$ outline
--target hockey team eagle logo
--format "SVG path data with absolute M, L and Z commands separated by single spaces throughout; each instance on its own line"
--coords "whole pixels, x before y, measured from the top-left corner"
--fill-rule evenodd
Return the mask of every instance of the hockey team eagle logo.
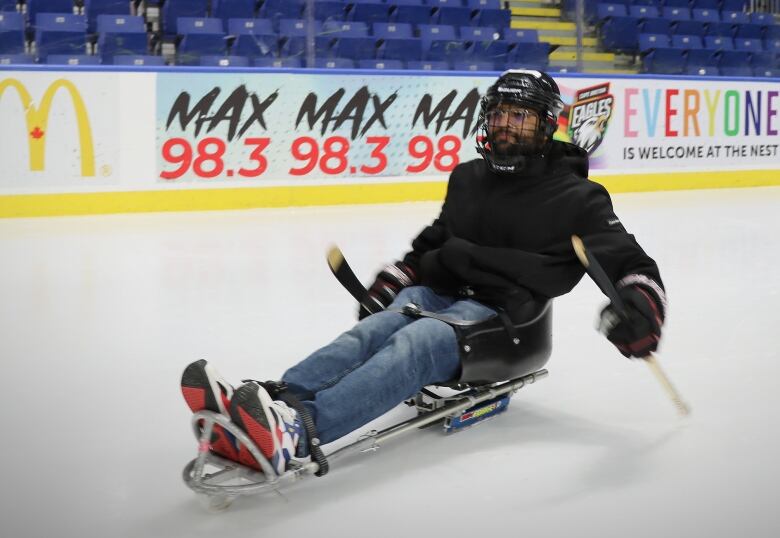
M 610 83 L 604 83 L 577 91 L 576 101 L 571 105 L 569 118 L 568 133 L 573 143 L 584 149 L 588 154 L 592 154 L 602 142 L 613 110 L 614 98 L 609 92 Z

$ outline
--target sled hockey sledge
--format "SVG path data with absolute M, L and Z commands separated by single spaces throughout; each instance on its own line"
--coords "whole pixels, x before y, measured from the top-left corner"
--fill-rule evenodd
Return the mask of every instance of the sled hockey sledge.
M 322 476 L 328 472 L 331 463 L 350 453 L 375 451 L 388 440 L 404 433 L 440 422 L 447 433 L 456 432 L 502 413 L 506 410 L 512 395 L 521 388 L 547 376 L 546 364 L 552 352 L 552 300 L 526 302 L 517 312 L 514 321 L 504 312 L 482 321 L 465 321 L 422 310 L 412 302 L 399 309 L 388 309 L 416 319 L 425 317 L 437 319 L 450 325 L 456 333 L 462 369 L 459 378 L 437 386 L 458 391 L 453 396 L 443 397 L 426 387 L 405 403 L 417 408 L 417 416 L 381 431 L 369 431 L 354 442 L 325 455 L 320 451 L 317 436 L 310 435 L 311 461 L 290 460 L 286 472 L 278 474 L 259 449 L 240 428 L 223 415 L 209 411 L 201 411 L 193 414 L 192 423 L 198 443 L 198 455 L 184 467 L 183 476 L 185 484 L 197 493 L 205 495 L 209 508 L 216 510 L 226 509 L 238 496 L 276 490 L 281 486 L 313 475 Z M 250 452 L 261 468 L 261 472 L 214 454 L 209 448 L 215 424 L 222 427 Z M 336 278 L 361 304 L 366 305 L 367 292 L 335 247 L 328 255 L 328 262 Z M 463 296 L 470 296 L 469 289 L 463 289 Z
M 183 469 L 183 479 L 187 486 L 197 493 L 205 495 L 208 507 L 214 510 L 227 509 L 237 496 L 254 494 L 277 489 L 281 486 L 316 474 L 321 468 L 315 460 L 303 462 L 291 460 L 286 471 L 278 475 L 258 448 L 244 432 L 223 415 L 208 411 L 194 413 L 192 422 L 198 445 L 198 455 Z M 416 417 L 381 431 L 369 431 L 356 441 L 327 455 L 328 465 L 348 454 L 374 451 L 390 439 L 415 429 L 441 422 L 445 432 L 455 432 L 493 417 L 505 411 L 513 394 L 521 388 L 547 376 L 547 369 L 543 369 L 510 381 L 480 386 L 469 386 L 462 392 L 450 397 L 439 397 L 426 388 L 407 403 L 416 407 L 418 412 Z M 261 472 L 221 457 L 210 451 L 210 441 L 214 424 L 219 424 L 247 448 L 262 468 Z

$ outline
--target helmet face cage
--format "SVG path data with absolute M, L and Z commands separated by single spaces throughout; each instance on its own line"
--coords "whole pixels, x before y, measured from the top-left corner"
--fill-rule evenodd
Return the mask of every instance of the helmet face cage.
M 549 75 L 538 71 L 528 70 L 511 70 L 502 74 L 489 89 L 481 101 L 477 139 L 477 150 L 483 157 L 493 171 L 501 173 L 511 173 L 521 170 L 526 164 L 529 158 L 540 157 L 547 151 L 557 127 L 557 120 L 563 106 L 557 85 Z M 537 116 L 533 121 L 529 119 L 530 115 Z

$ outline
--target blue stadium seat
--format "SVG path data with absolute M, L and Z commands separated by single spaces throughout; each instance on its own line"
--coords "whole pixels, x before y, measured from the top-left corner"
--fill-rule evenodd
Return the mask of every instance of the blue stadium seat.
M 0 65 L 17 65 L 34 64 L 36 59 L 31 55 L 25 54 L 0 54 Z
M 693 7 L 696 9 L 706 9 L 718 11 L 720 8 L 720 0 L 693 0 Z
M 308 26 L 307 21 L 299 19 L 278 19 L 279 34 L 283 37 L 305 37 L 308 33 Z M 313 26 L 314 34 L 317 35 L 322 32 L 322 21 L 313 21 Z
M 423 46 L 427 47 L 426 43 L 429 43 L 435 40 L 456 40 L 457 38 L 456 32 L 454 26 L 444 25 L 420 24 L 417 27 L 419 35 L 423 42 Z
M 692 18 L 693 20 L 705 23 L 713 23 L 720 22 L 720 14 L 717 9 L 699 8 L 694 8 L 692 11 Z
M 205 55 L 200 57 L 200 65 L 203 66 L 226 67 L 249 67 L 249 59 L 244 56 L 238 56 L 232 55 L 228 56 L 216 55 Z
M 526 42 L 527 43 L 534 43 L 539 41 L 538 30 L 532 29 L 510 29 L 503 32 L 503 39 L 510 43 Z
M 489 9 L 494 10 L 498 10 L 502 9 L 502 0 L 469 0 L 464 4 L 469 8 L 483 10 Z
M 721 20 L 724 22 L 734 24 L 750 24 L 750 19 L 749 14 L 738 11 L 730 11 L 723 10 L 721 13 Z
M 225 21 L 232 18 L 238 18 L 251 19 L 255 17 L 256 9 L 256 0 L 212 0 L 211 13 L 213 17 L 221 19 Z
M 734 50 L 738 50 L 752 52 L 763 52 L 763 42 L 759 39 L 739 38 L 739 37 L 734 39 Z
M 412 25 L 408 23 L 374 23 L 372 26 L 373 35 L 377 38 L 412 38 L 414 34 Z
M 432 21 L 436 24 L 459 26 L 468 26 L 472 24 L 471 18 L 472 14 L 471 8 L 461 7 L 440 7 L 434 12 Z
M 444 71 L 449 70 L 449 65 L 447 62 L 439 61 L 434 61 L 424 60 L 422 61 L 410 61 L 406 63 L 407 69 L 427 71 Z
M 358 68 L 363 69 L 393 70 L 400 70 L 404 69 L 404 63 L 400 60 L 368 59 L 358 60 Z
M 671 21 L 685 21 L 691 19 L 691 13 L 690 9 L 686 8 L 676 7 L 664 7 L 662 10 L 662 16 L 667 19 Z
M 509 62 L 525 67 L 545 69 L 549 64 L 550 43 L 544 42 L 533 43 L 523 42 L 518 42 L 509 50 Z
M 281 43 L 279 55 L 282 57 L 298 57 L 305 58 L 307 53 L 307 38 L 303 36 L 293 36 L 288 38 Z M 317 36 L 314 41 L 315 56 L 321 58 L 332 57 L 332 46 L 335 40 L 333 37 Z
M 162 56 L 144 55 L 119 55 L 113 57 L 112 63 L 115 65 L 144 66 L 161 66 L 165 65 L 165 61 Z
M 477 41 L 472 43 L 467 49 L 468 61 L 486 62 L 491 63 L 494 68 L 502 68 L 510 62 L 510 50 L 514 50 L 507 41 L 496 40 L 494 41 Z
M 11 12 L 0 12 L 0 54 L 9 55 L 23 54 L 25 51 L 25 24 L 24 17 L 21 13 Z
M 690 75 L 709 76 L 719 76 L 721 71 L 715 66 L 708 66 L 688 65 L 686 68 L 686 74 Z
M 33 25 L 34 21 L 37 25 L 37 20 L 38 14 L 43 13 L 75 14 L 73 0 L 25 0 L 27 20 Z
M 0 12 L 13 12 L 18 11 L 17 6 L 17 2 L 21 0 L 0 0 Z
M 498 33 L 496 28 L 486 27 L 464 26 L 460 28 L 460 38 L 467 41 L 474 41 L 495 40 Z
M 762 39 L 764 33 L 762 25 L 754 24 L 737 24 L 736 30 L 735 37 L 740 38 Z
M 721 0 L 721 4 L 720 6 L 722 11 L 731 11 L 740 12 L 744 10 L 747 4 L 747 0 Z
M 99 56 L 85 55 L 51 54 L 46 56 L 46 64 L 65 65 L 101 65 L 101 60 Z
M 659 8 L 654 5 L 631 5 L 628 9 L 628 15 L 638 18 L 643 19 L 651 19 L 660 18 L 661 14 Z
M 744 67 L 748 67 L 749 69 L 751 55 L 749 52 L 733 50 L 726 50 L 718 52 L 719 59 L 718 64 L 722 71 L 727 68 Z
M 635 52 L 638 46 L 637 37 L 639 29 L 639 19 L 632 17 L 613 17 L 605 21 L 605 22 L 599 29 L 599 35 L 603 48 L 610 51 Z M 668 22 L 664 21 L 667 25 L 668 29 Z M 660 19 L 650 19 L 653 20 L 662 20 Z
M 490 72 L 497 71 L 495 63 L 490 61 L 470 60 L 456 60 L 452 62 L 453 70 L 460 71 Z
M 759 67 L 753 69 L 753 74 L 755 77 L 759 77 L 780 78 L 780 68 L 763 68 Z M 0 56 L 0 63 L 2 63 L 2 59 Z
M 609 17 L 620 16 L 628 16 L 628 12 L 627 8 L 624 4 L 606 3 L 599 3 L 597 6 L 597 18 L 601 21 Z
M 279 51 L 278 42 L 278 37 L 276 34 L 250 33 L 237 34 L 230 51 L 231 55 L 247 57 L 251 58 L 272 56 L 270 57 L 276 57 Z
M 163 5 L 161 15 L 161 24 L 165 35 L 172 36 L 176 34 L 177 25 L 177 21 L 180 17 L 201 18 L 207 17 L 208 13 L 208 4 L 207 0 L 168 0 Z
M 705 67 L 717 67 L 719 62 L 718 61 L 717 50 L 707 49 L 693 49 L 687 51 L 685 55 L 687 64 L 688 66 Z
M 339 1 L 327 0 L 319 0 L 313 3 L 314 9 L 313 13 L 314 19 L 323 21 L 332 20 L 344 20 L 346 16 L 348 4 Z M 307 8 L 308 4 L 304 4 L 303 14 L 304 18 L 307 16 Z
M 376 40 L 372 37 L 353 37 L 345 36 L 338 38 L 333 46 L 333 52 L 336 57 L 345 58 L 356 60 L 368 60 L 376 58 Z
M 771 52 L 766 52 L 758 51 L 752 53 L 751 58 L 751 67 L 756 68 L 769 68 L 780 67 L 777 62 L 775 54 Z
M 282 19 L 292 19 L 294 20 L 301 19 L 304 5 L 304 0 L 265 0 L 262 4 L 257 14 L 258 17 L 271 19 L 275 21 Z
M 510 27 L 511 21 L 511 12 L 507 9 L 479 9 L 472 23 L 482 26 L 489 26 L 501 29 Z
M 304 62 L 299 58 L 275 58 L 268 57 L 264 58 L 255 58 L 253 63 L 255 67 L 280 68 L 300 68 L 304 66 Z
M 730 23 L 720 22 L 722 23 L 711 23 L 707 25 L 706 35 L 711 35 L 727 37 L 733 37 L 735 30 L 734 25 Z
M 414 6 L 427 5 L 427 0 L 387 0 L 387 3 L 392 6 Z
M 251 35 L 274 35 L 275 33 L 271 19 L 237 18 L 232 18 L 227 20 L 228 28 L 228 33 L 232 35 L 240 35 L 244 34 Z
M 725 76 L 740 77 L 753 77 L 753 70 L 750 66 L 746 65 L 742 65 L 738 66 L 734 66 L 720 67 L 721 75 Z
M 437 39 L 429 42 L 429 46 L 426 47 L 425 42 L 423 44 L 423 50 L 424 58 L 428 60 L 452 62 L 464 58 L 466 54 L 466 43 L 462 41 L 453 39 Z
M 132 15 L 129 0 L 84 0 L 84 13 L 87 17 L 87 32 L 92 33 L 97 32 L 97 18 L 101 15 Z
M 771 25 L 766 27 L 765 34 L 765 39 L 780 39 L 780 24 Z
M 148 41 L 145 22 L 143 17 L 138 16 L 101 14 L 97 16 L 96 29 L 98 33 L 97 50 L 105 63 L 109 63 L 109 58 L 118 55 L 147 55 Z
M 640 33 L 657 34 L 667 34 L 671 33 L 671 23 L 669 20 L 662 18 L 654 18 L 650 19 L 646 19 L 639 24 Z
M 705 36 L 704 39 L 706 49 L 719 50 L 734 50 L 733 39 L 729 37 L 720 36 Z
M 387 38 L 379 46 L 377 53 L 377 57 L 381 59 L 387 59 L 407 61 L 412 61 L 421 60 L 423 51 L 422 42 L 419 38 L 409 38 L 397 39 Z
M 703 45 L 702 38 L 697 35 L 672 35 L 671 38 L 672 47 L 686 50 L 693 49 L 702 49 Z
M 672 23 L 671 28 L 673 34 L 684 35 L 691 35 L 704 36 L 706 29 L 705 23 L 699 21 L 687 20 L 677 21 Z
M 36 17 L 35 34 L 36 53 L 39 58 L 52 54 L 61 54 L 74 56 L 86 54 L 86 18 L 81 15 L 54 13 L 38 13 Z
M 348 15 L 348 20 L 366 22 L 364 23 L 387 22 L 389 19 L 390 6 L 379 0 L 375 0 L 371 2 L 367 2 L 364 0 L 354 4 L 352 9 Z
M 775 39 L 768 39 L 764 40 L 764 47 L 766 51 L 772 52 L 780 58 L 780 38 Z
M 683 74 L 686 62 L 686 57 L 681 49 L 672 47 L 669 36 L 662 34 L 639 34 L 639 49 L 642 57 L 643 71 L 651 73 L 674 74 Z
M 351 69 L 355 68 L 355 63 L 353 60 L 341 58 L 319 58 L 315 60 L 315 67 L 322 69 Z
M 324 22 L 320 33 L 325 36 L 338 37 L 366 37 L 369 35 L 368 26 L 366 23 L 358 21 L 339 21 L 329 20 Z
M 198 65 L 199 57 L 203 55 L 224 55 L 227 50 L 226 36 L 223 29 L 223 20 L 214 18 L 186 17 L 179 17 L 176 22 L 176 29 L 178 34 L 183 36 L 177 47 L 177 64 L 184 65 Z
M 757 24 L 763 26 L 774 24 L 774 20 L 773 16 L 769 13 L 763 12 L 754 12 L 750 14 L 750 23 Z
M 431 24 L 431 7 L 424 5 L 398 5 L 390 12 L 390 21 L 398 23 L 425 24 Z

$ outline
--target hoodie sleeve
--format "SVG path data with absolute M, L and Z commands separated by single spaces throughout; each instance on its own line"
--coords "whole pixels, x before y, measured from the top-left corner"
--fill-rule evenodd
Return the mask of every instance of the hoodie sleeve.
M 646 254 L 633 235 L 628 232 L 615 214 L 609 194 L 602 185 L 589 181 L 591 187 L 587 193 L 576 231 L 581 237 L 585 245 L 602 266 L 606 274 L 618 289 L 631 285 L 637 285 L 649 292 L 655 299 L 664 318 L 667 307 L 665 291 L 656 262 Z

